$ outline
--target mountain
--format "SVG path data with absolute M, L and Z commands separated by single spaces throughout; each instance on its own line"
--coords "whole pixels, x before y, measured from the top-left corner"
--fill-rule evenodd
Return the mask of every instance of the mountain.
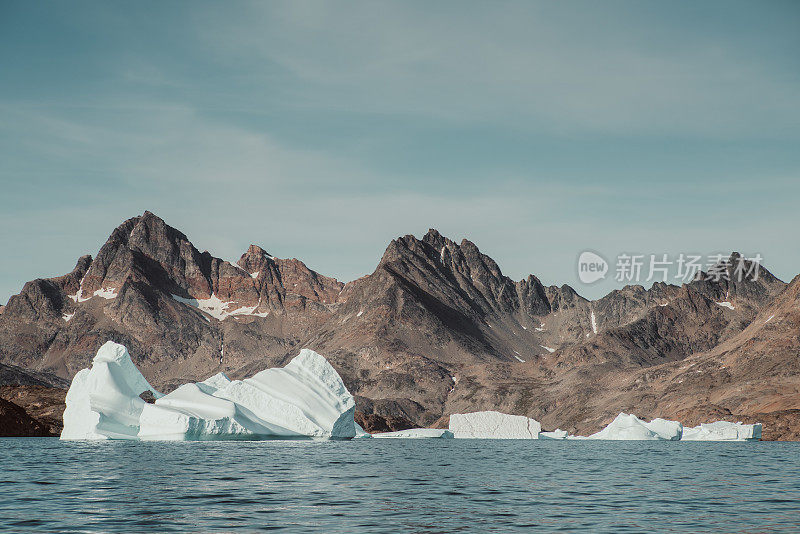
M 235 378 L 284 364 L 304 346 L 326 355 L 356 397 L 361 419 L 376 428 L 445 423 L 450 413 L 489 409 L 521 414 L 574 431 L 596 430 L 609 417 L 625 409 L 643 416 L 681 413 L 685 418 L 713 413 L 760 414 L 800 409 L 790 362 L 797 360 L 798 325 L 792 321 L 798 303 L 790 298 L 797 280 L 788 287 L 759 265 L 756 276 L 715 280 L 704 273 L 682 287 L 657 282 L 649 289 L 631 285 L 590 302 L 568 286 L 545 286 L 534 274 L 517 282 L 504 275 L 498 265 L 467 239 L 457 243 L 432 230 L 420 239 L 409 235 L 391 241 L 373 273 L 346 284 L 317 273 L 297 259 L 278 259 L 254 244 L 234 264 L 196 249 L 186 236 L 149 212 L 121 223 L 95 257 L 81 256 L 72 272 L 61 277 L 29 281 L 0 314 L 0 364 L 66 380 L 89 363 L 97 348 L 109 339 L 126 345 L 134 361 L 151 383 L 164 390 L 223 371 Z M 750 367 L 726 382 L 706 364 L 698 368 L 709 382 L 694 386 L 699 376 L 683 377 L 681 366 L 721 359 L 720 351 L 740 352 Z M 772 309 L 777 331 L 753 330 L 760 319 Z M 774 384 L 773 405 L 755 402 Z M 730 275 L 739 258 L 735 253 L 720 269 Z M 772 364 L 786 370 L 787 376 L 767 376 Z M 746 384 L 754 388 L 737 397 L 730 392 Z M 786 336 L 778 346 L 761 340 L 778 336 Z M 750 371 L 763 382 L 760 389 L 751 384 Z M 685 388 L 689 400 L 677 402 Z M 727 400 L 717 403 L 716 391 Z

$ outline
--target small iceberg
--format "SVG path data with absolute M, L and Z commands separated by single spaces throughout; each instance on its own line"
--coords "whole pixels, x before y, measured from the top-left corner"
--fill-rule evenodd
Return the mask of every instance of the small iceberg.
M 359 424 L 354 422 L 355 428 L 355 435 L 353 439 L 371 438 L 374 436 L 373 435 L 365 431 Z
M 372 434 L 372 438 L 405 439 L 453 439 L 454 435 L 450 430 L 446 429 L 424 428 L 413 428 L 399 431 Z
M 705 423 L 695 427 L 685 428 L 683 434 L 682 440 L 687 441 L 757 441 L 761 439 L 762 427 L 762 423 L 751 424 L 747 424 L 719 421 L 712 423 Z
M 162 395 L 150 386 L 132 362 L 126 347 L 109 341 L 100 348 L 90 369 L 85 369 L 76 374 L 67 394 L 62 439 L 89 439 L 190 440 L 284 438 L 354 438 L 360 433 L 354 420 L 355 401 L 337 373 L 324 357 L 305 348 L 283 368 L 267 369 L 245 380 L 231 380 L 221 373 L 202 382 L 185 384 L 167 395 Z M 139 395 L 149 391 L 156 400 L 149 405 Z
M 483 411 L 463 414 L 454 414 L 450 416 L 449 429 L 456 439 L 538 439 L 542 427 L 539 422 L 524 416 L 506 414 L 494 411 Z
M 632 414 L 620 413 L 611 423 L 602 430 L 590 436 L 586 439 L 607 440 L 669 440 L 676 441 L 681 439 L 683 432 L 683 425 L 679 422 L 657 418 L 649 422 L 644 421 Z
M 553 439 L 560 440 L 567 439 L 569 436 L 568 432 L 564 430 L 557 429 L 553 431 L 543 431 L 538 434 L 538 439 Z

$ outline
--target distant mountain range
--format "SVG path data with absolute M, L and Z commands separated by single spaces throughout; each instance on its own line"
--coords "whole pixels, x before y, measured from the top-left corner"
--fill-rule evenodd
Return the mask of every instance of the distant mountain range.
M 450 413 L 490 409 L 533 417 L 550 430 L 556 426 L 574 433 L 594 432 L 621 411 L 677 419 L 690 424 L 720 419 L 764 422 L 765 438 L 800 437 L 800 276 L 787 285 L 758 265 L 758 275 L 739 281 L 699 279 L 685 285 L 628 286 L 591 302 L 568 286 L 544 286 L 536 276 L 513 282 L 472 241 L 453 242 L 432 229 L 421 240 L 409 235 L 391 241 L 373 274 L 345 284 L 313 271 L 298 259 L 281 259 L 252 244 L 235 264 L 196 249 L 186 236 L 149 211 L 117 227 L 95 257 L 81 256 L 72 272 L 60 277 L 29 281 L 0 312 L 0 383 L 59 386 L 89 364 L 98 347 L 109 339 L 126 345 L 135 363 L 153 385 L 164 390 L 223 371 L 236 379 L 267 367 L 282 366 L 304 346 L 325 355 L 355 395 L 360 416 L 390 429 L 395 421 L 425 426 L 445 424 Z

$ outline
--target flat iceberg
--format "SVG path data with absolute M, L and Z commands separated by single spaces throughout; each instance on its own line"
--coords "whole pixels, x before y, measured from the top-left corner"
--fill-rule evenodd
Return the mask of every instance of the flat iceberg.
M 758 423 L 754 424 L 747 424 L 720 421 L 712 423 L 705 423 L 695 427 L 685 428 L 683 434 L 682 440 L 687 441 L 756 441 L 761 439 L 762 428 L 762 424 Z
M 416 439 L 429 439 L 433 438 L 446 439 L 451 439 L 455 436 L 450 430 L 446 429 L 422 428 L 413 428 L 399 431 L 378 433 L 372 435 L 373 438 Z
M 658 418 L 647 423 L 632 414 L 620 413 L 611 423 L 602 430 L 589 436 L 588 439 L 607 440 L 680 440 L 683 433 L 682 423 Z
M 524 416 L 504 414 L 496 411 L 483 411 L 464 414 L 454 414 L 450 416 L 449 429 L 453 434 L 455 438 L 462 439 L 476 438 L 481 439 L 538 439 L 541 428 L 540 422 Z
M 232 381 L 221 372 L 202 382 L 185 384 L 167 395 L 162 395 L 152 388 L 132 362 L 125 347 L 109 341 L 99 350 L 91 368 L 82 370 L 75 376 L 67 394 L 62 439 L 110 439 L 181 440 L 280 438 L 350 438 L 367 434 L 354 422 L 355 401 L 337 373 L 324 357 L 306 348 L 283 368 L 267 369 L 248 379 Z M 152 404 L 146 404 L 138 395 L 149 390 L 157 400 Z

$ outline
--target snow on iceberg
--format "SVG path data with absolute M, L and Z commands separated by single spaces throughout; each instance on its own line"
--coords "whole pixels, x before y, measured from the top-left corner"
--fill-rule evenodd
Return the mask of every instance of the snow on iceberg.
M 695 427 L 685 428 L 683 432 L 682 440 L 687 441 L 756 441 L 761 439 L 762 428 L 762 424 L 758 423 L 754 424 L 747 424 L 720 421 L 712 423 L 705 423 Z
M 683 433 L 682 423 L 658 418 L 647 423 L 632 414 L 620 413 L 611 423 L 602 430 L 589 436 L 588 439 L 607 440 L 680 440 Z
M 161 395 L 150 386 L 132 362 L 125 347 L 109 341 L 98 352 L 91 369 L 84 369 L 76 375 L 67 394 L 62 439 L 108 439 L 183 440 L 280 437 L 353 438 L 359 433 L 354 420 L 355 401 L 334 369 L 321 355 L 306 348 L 283 368 L 267 369 L 248 379 L 231 381 L 222 372 L 202 382 L 185 384 L 167 395 Z M 145 391 L 151 391 L 156 398 L 155 404 L 147 404 L 138 396 Z
M 372 437 L 377 438 L 413 439 L 428 439 L 432 438 L 447 439 L 452 439 L 454 436 L 453 432 L 447 429 L 423 428 L 413 428 L 409 429 L 391 432 L 386 432 L 373 434 Z
M 108 341 L 98 351 L 93 360 L 91 369 L 83 369 L 76 374 L 66 396 L 66 407 L 63 417 L 64 426 L 61 435 L 61 439 L 135 439 L 139 431 L 139 419 L 146 403 L 138 396 L 148 390 L 157 398 L 162 397 L 146 380 L 132 362 L 127 350 L 124 346 Z
M 541 428 L 539 421 L 522 416 L 505 414 L 495 411 L 484 411 L 464 414 L 454 414 L 450 416 L 449 429 L 456 438 L 511 439 L 538 439 Z

